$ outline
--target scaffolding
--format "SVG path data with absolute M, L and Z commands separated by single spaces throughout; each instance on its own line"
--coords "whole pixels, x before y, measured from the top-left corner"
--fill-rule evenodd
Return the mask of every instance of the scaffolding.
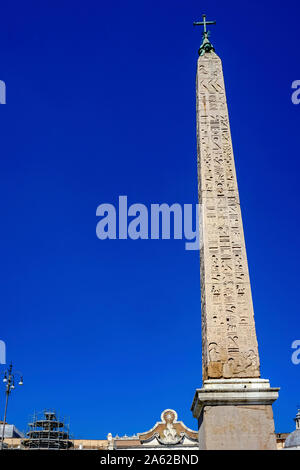
M 59 418 L 54 410 L 46 410 L 41 413 L 34 413 L 32 422 L 28 424 L 29 429 L 26 434 L 27 438 L 22 441 L 22 444 L 25 448 L 32 449 L 67 450 L 74 446 L 70 439 L 69 430 L 69 422 L 66 421 L 66 418 Z

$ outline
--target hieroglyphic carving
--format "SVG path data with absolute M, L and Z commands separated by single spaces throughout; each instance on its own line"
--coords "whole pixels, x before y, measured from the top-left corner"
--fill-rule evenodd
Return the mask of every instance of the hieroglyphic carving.
M 248 268 L 236 176 L 224 82 L 221 59 L 212 51 L 199 57 L 196 83 L 197 101 L 197 133 L 199 202 L 202 206 L 201 225 L 203 245 L 200 252 L 201 276 L 202 342 L 203 348 L 203 378 L 260 377 L 259 360 Z

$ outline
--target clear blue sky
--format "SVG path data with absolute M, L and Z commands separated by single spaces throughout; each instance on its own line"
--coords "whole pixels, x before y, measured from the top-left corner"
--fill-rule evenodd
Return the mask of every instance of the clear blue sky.
M 291 103 L 291 82 L 300 78 L 299 61 L 299 3 L 272 1 L 213 1 L 203 4 L 197 1 L 136 1 L 17 1 L 1 4 L 0 53 L 0 79 L 7 83 L 7 104 L 0 107 L 1 119 L 1 254 L 0 305 L 2 318 L 0 338 L 7 342 L 7 356 L 24 375 L 24 388 L 15 390 L 9 403 L 8 420 L 24 430 L 32 411 L 53 408 L 70 417 L 72 433 L 79 438 L 104 438 L 108 433 L 129 434 L 150 429 L 164 408 L 174 408 L 187 425 L 196 429 L 197 424 L 189 410 L 195 389 L 201 385 L 201 353 L 199 252 L 185 251 L 183 240 L 100 241 L 96 237 L 96 207 L 103 202 L 116 203 L 119 195 L 127 195 L 130 203 L 196 203 L 197 197 L 195 115 L 195 79 L 197 52 L 201 39 L 200 28 L 193 28 L 192 21 L 200 19 L 205 6 L 208 17 L 218 22 L 211 27 L 213 43 L 223 62 L 249 261 L 263 378 L 270 378 L 272 385 L 281 387 L 280 397 L 274 407 L 277 432 L 294 429 L 293 417 L 300 402 L 299 379 L 300 367 L 291 363 L 291 342 L 300 338 L 299 317 L 299 135 L 300 107 Z M 1 415 L 4 404 L 4 393 L 0 399 Z

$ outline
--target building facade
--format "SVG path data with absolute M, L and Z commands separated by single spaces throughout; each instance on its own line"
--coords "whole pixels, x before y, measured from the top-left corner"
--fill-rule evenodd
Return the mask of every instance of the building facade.
M 69 447 L 69 451 L 76 450 L 106 451 L 109 450 L 163 450 L 171 451 L 182 450 L 199 450 L 198 436 L 198 432 L 187 427 L 183 422 L 179 420 L 176 411 L 171 409 L 166 409 L 161 413 L 160 420 L 156 421 L 150 429 L 131 436 L 113 436 L 109 432 L 106 439 L 71 439 L 72 446 Z M 8 449 L 23 449 L 30 450 L 30 447 L 24 447 L 23 443 L 24 439 L 21 433 L 18 437 L 9 436 L 4 439 Z M 282 450 L 290 433 L 279 433 L 275 435 L 278 450 Z M 17 429 L 12 425 L 6 425 L 12 428 Z

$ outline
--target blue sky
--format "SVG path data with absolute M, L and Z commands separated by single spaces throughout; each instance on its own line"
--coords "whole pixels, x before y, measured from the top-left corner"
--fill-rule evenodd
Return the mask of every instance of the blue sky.
M 195 429 L 197 424 L 189 410 L 195 389 L 201 385 L 201 342 L 199 252 L 184 250 L 184 240 L 118 240 L 100 241 L 95 235 L 97 206 L 102 203 L 116 203 L 119 195 L 127 195 L 129 203 L 197 203 L 195 112 L 195 71 L 202 31 L 191 24 L 200 19 L 205 5 L 195 1 L 130 1 L 126 2 L 32 1 L 2 2 L 0 37 L 0 78 L 7 84 L 7 104 L 0 107 L 1 129 L 1 254 L 0 305 L 2 318 L 0 338 L 7 343 L 7 356 L 24 375 L 24 388 L 15 390 L 9 403 L 8 420 L 24 430 L 33 411 L 51 407 L 70 417 L 72 433 L 79 438 L 103 438 L 110 432 L 121 435 L 144 431 L 151 427 L 165 408 L 174 408 L 187 425 Z M 291 103 L 291 82 L 300 78 L 299 63 L 299 5 L 296 1 L 278 2 L 212 1 L 207 6 L 208 19 L 215 19 L 211 39 L 223 63 L 245 232 L 263 377 L 270 378 L 272 385 L 281 387 L 280 397 L 274 406 L 276 431 L 285 432 L 294 429 L 293 418 L 300 403 L 299 381 L 300 367 L 291 363 L 291 342 L 300 338 L 299 319 L 299 135 L 300 107 Z M 0 407 L 4 407 L 3 392 Z

